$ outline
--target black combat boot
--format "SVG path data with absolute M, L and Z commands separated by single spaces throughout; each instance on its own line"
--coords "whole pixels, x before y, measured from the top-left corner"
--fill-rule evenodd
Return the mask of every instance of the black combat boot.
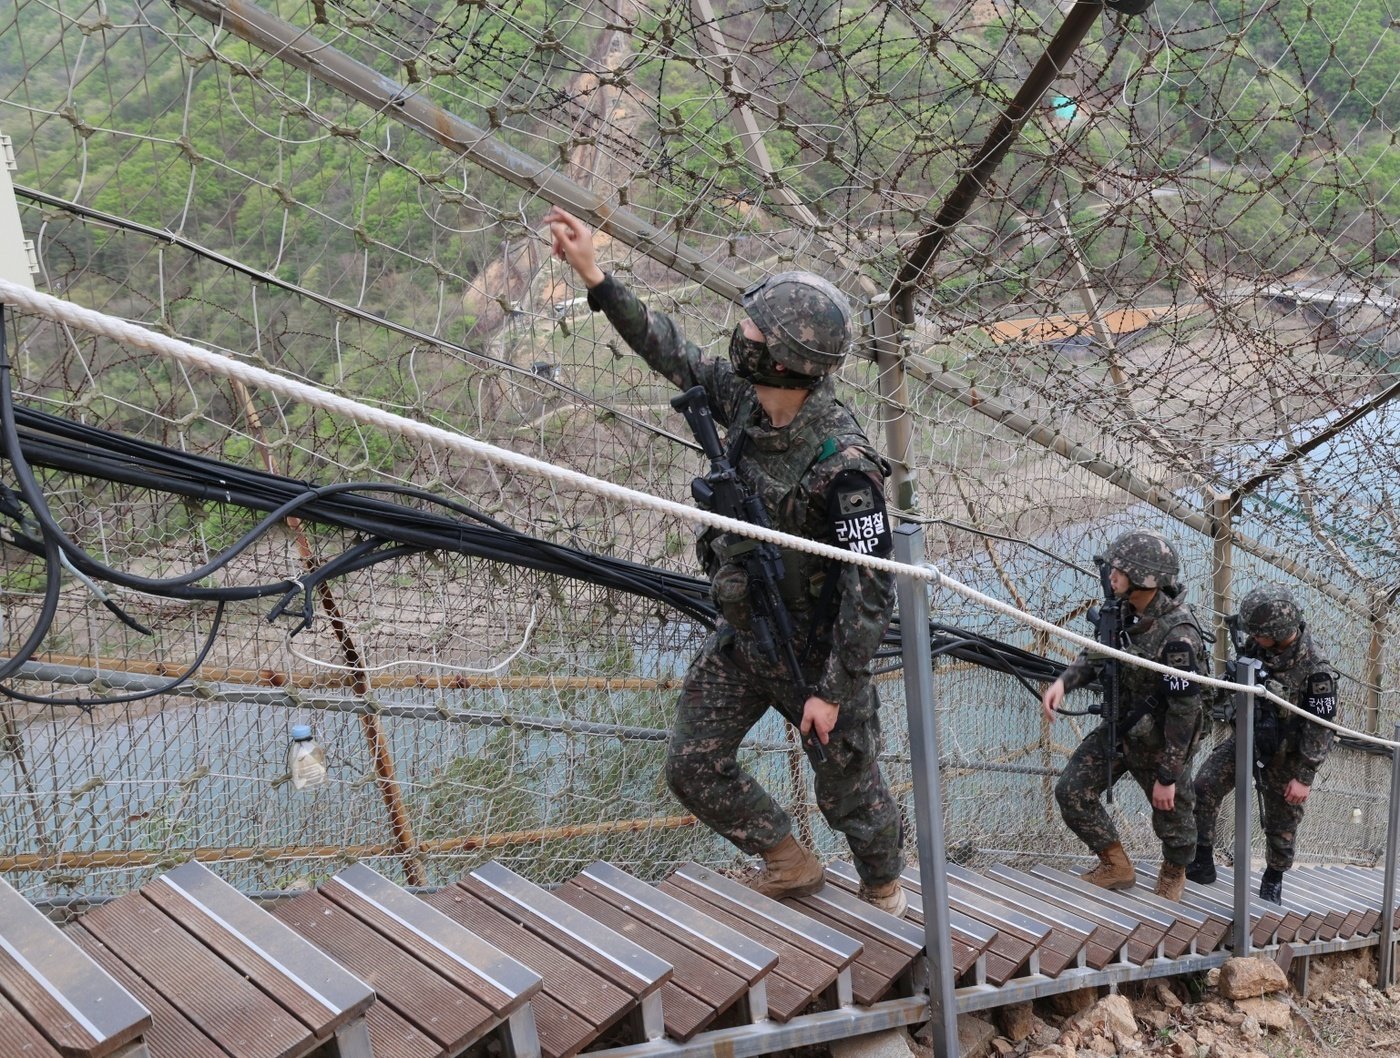
M 1281 904 L 1283 871 L 1272 868 L 1266 868 L 1262 875 L 1258 894 L 1260 899 L 1277 904 Z
M 1213 884 L 1217 878 L 1216 870 L 1213 860 L 1213 848 L 1209 845 L 1197 845 L 1195 859 L 1186 868 L 1186 877 L 1189 881 L 1199 884 Z

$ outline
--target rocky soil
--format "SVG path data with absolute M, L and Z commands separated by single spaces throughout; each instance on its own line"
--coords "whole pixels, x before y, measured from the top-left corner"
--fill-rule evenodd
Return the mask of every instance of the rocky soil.
M 1101 989 L 1088 989 L 959 1019 L 963 1058 L 1241 1058 L 1373 1058 L 1400 1055 L 1400 987 L 1381 992 L 1375 988 L 1375 950 L 1314 958 L 1310 967 L 1307 998 L 1301 998 L 1277 964 L 1266 957 L 1234 960 L 1207 974 L 1124 985 L 1115 996 Z M 916 1037 L 912 1045 L 916 1058 L 926 1058 L 932 1051 Z

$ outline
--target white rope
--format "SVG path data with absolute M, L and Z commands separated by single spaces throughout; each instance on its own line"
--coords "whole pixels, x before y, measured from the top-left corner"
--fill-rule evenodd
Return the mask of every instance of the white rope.
M 1023 624 L 1068 641 L 1088 651 L 1152 671 L 1180 676 L 1202 685 L 1264 697 L 1288 711 L 1341 734 L 1381 747 L 1400 748 L 1400 743 L 1350 729 L 1315 716 L 1262 687 L 1251 687 L 1172 667 L 1104 645 L 982 593 L 926 563 L 911 565 L 850 551 L 705 511 L 597 478 L 346 398 L 250 365 L 113 316 L 90 310 L 0 277 L 0 301 L 52 320 L 68 324 L 165 357 L 210 376 L 229 378 L 350 420 L 571 486 L 622 503 L 826 558 L 895 574 L 942 587 Z

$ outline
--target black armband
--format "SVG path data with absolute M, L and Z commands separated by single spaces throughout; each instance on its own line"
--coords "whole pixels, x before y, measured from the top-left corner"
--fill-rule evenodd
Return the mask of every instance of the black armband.
M 1170 774 L 1159 769 L 1155 777 L 1157 782 L 1164 786 L 1172 786 L 1177 783 L 1179 776 Z
M 1337 710 L 1336 680 L 1329 672 L 1318 672 L 1309 676 L 1306 681 L 1306 692 L 1301 704 L 1304 709 L 1321 719 L 1332 721 L 1335 717 Z
M 893 550 L 893 538 L 882 492 L 866 474 L 856 470 L 847 470 L 837 476 L 831 485 L 828 502 L 830 524 L 837 546 L 858 554 L 886 556 Z
M 1194 649 L 1188 641 L 1174 640 L 1167 643 L 1163 649 L 1161 657 L 1162 662 L 1176 669 L 1196 671 Z M 1160 688 L 1164 698 L 1178 698 L 1191 696 L 1198 692 L 1198 687 L 1195 682 L 1174 673 L 1161 673 Z

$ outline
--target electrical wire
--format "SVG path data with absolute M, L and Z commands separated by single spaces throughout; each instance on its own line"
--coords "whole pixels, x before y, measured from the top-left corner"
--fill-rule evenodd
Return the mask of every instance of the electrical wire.
M 0 663 L 0 680 L 6 679 L 30 658 L 48 633 L 57 612 L 61 583 L 60 551 L 56 542 L 46 535 L 42 542 L 46 573 L 44 598 L 34 626 L 18 651 L 11 657 Z M 14 421 L 4 305 L 0 303 L 0 447 L 0 454 L 12 456 L 19 454 L 20 446 Z
M 217 641 L 226 604 L 221 600 L 216 605 L 212 622 L 203 644 L 192 663 L 179 675 L 161 685 L 122 695 L 89 696 L 85 698 L 31 695 L 6 684 L 0 684 L 0 694 L 28 703 L 52 706 L 75 706 L 88 713 L 101 705 L 127 704 L 169 693 L 179 687 L 192 677 L 203 664 Z
M 199 568 L 216 571 L 288 515 L 353 531 L 381 546 L 396 543 L 416 550 L 456 552 L 629 590 L 658 599 L 704 624 L 714 623 L 705 581 L 620 560 L 599 556 L 532 538 L 466 505 L 410 486 L 375 483 L 347 483 L 315 487 L 296 479 L 242 468 L 120 436 L 31 409 L 16 409 L 25 455 L 33 465 L 270 513 L 228 549 Z M 312 573 L 261 585 L 232 587 L 190 587 L 190 573 L 162 581 L 143 577 L 123 586 L 178 598 L 245 599 L 300 592 L 303 585 L 363 566 L 362 543 Z M 83 571 L 118 584 L 132 578 L 106 576 L 106 568 L 76 548 L 68 554 Z M 423 501 L 462 516 L 466 521 L 380 499 L 390 495 Z M 376 561 L 407 553 L 382 551 Z
M 193 675 L 208 653 L 227 602 L 279 596 L 266 619 L 277 621 L 301 598 L 300 622 L 287 634 L 294 636 L 314 621 L 314 596 L 323 583 L 383 562 L 421 553 L 451 552 L 563 576 L 652 599 L 705 626 L 713 627 L 717 618 L 707 580 L 547 542 L 524 534 L 469 506 L 411 486 L 363 482 L 315 486 L 290 477 L 240 467 L 102 430 L 34 409 L 15 407 L 8 391 L 8 375 L 0 345 L 0 437 L 20 485 L 20 496 L 0 484 L 0 512 L 31 532 L 5 530 L 5 539 L 46 559 L 54 597 L 21 650 L 0 666 L 0 680 L 30 658 L 52 623 L 62 568 L 68 562 L 110 610 L 137 631 L 147 631 L 96 587 L 95 579 L 170 598 L 217 602 L 221 608 L 197 660 L 184 674 L 159 688 L 122 698 L 38 699 L 0 685 L 0 692 L 27 701 L 90 707 L 165 693 Z M 194 571 L 167 578 L 137 577 L 97 561 L 59 528 L 38 487 L 33 466 L 266 513 L 253 528 Z M 259 585 L 193 585 L 221 570 L 265 534 L 293 515 L 306 521 L 343 528 L 362 537 L 343 552 L 298 575 Z M 984 666 L 1013 677 L 1038 700 L 1036 684 L 1055 679 L 1061 666 L 1051 660 L 980 634 L 930 621 L 931 653 Z M 897 647 L 902 639 L 897 617 L 884 637 L 886 646 Z M 444 512 L 421 509 L 389 498 L 432 504 Z

